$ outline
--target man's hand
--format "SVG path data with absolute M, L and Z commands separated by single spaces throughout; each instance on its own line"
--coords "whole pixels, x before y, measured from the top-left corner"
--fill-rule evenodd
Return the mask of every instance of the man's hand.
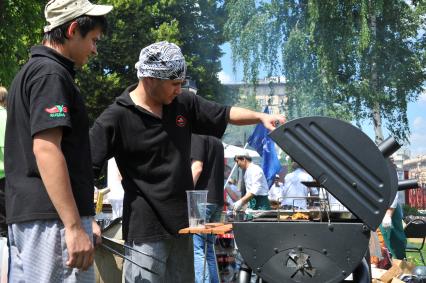
M 240 211 L 243 205 L 244 205 L 242 199 L 239 200 L 235 202 L 234 201 L 233 207 L 233 211 Z
M 385 214 L 385 215 L 382 221 L 382 226 L 384 229 L 388 229 L 392 227 L 392 220 L 390 215 L 389 214 Z
M 94 245 L 97 246 L 101 244 L 102 242 L 101 233 L 101 229 L 100 227 L 94 219 L 92 222 L 93 237 L 94 241 Z
M 81 269 L 85 271 L 93 264 L 94 258 L 94 247 L 91 240 L 89 236 L 81 226 L 77 227 L 65 228 L 65 239 L 68 251 L 68 260 L 66 263 L 67 267 Z
M 266 128 L 271 131 L 275 129 L 277 127 L 277 123 L 282 124 L 284 124 L 286 120 L 284 116 L 282 115 L 272 114 L 268 114 L 264 113 L 261 117 L 261 120 L 263 124 L 265 127 Z

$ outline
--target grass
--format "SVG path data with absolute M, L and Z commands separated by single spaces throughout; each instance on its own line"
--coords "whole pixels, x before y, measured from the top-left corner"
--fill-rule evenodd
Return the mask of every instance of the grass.
M 420 266 L 424 265 L 422 261 L 421 260 L 420 254 L 416 252 L 408 252 L 406 253 L 407 259 L 407 261 L 416 264 L 416 266 Z M 421 243 L 421 242 L 411 240 L 410 238 L 408 241 L 410 245 L 414 245 L 420 247 Z M 423 256 L 426 260 L 426 243 L 422 250 Z

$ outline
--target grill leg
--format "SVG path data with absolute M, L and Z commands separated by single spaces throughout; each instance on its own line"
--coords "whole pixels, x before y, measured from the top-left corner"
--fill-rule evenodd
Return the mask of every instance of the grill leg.
M 244 261 L 241 265 L 237 280 L 237 283 L 250 283 L 250 282 L 252 271 Z

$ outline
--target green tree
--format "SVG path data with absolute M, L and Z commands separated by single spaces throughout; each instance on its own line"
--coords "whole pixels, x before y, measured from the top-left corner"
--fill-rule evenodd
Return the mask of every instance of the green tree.
M 381 131 L 383 118 L 386 127 L 393 135 L 401 140 L 406 140 L 409 133 L 406 111 L 408 102 L 416 100 L 425 80 L 424 63 L 424 47 L 425 37 L 419 37 L 424 11 L 409 4 L 405 1 L 333 0 L 328 1 L 312 0 L 291 1 L 279 0 L 264 1 L 244 0 L 229 0 L 226 5 L 229 17 L 225 27 L 226 34 L 231 43 L 234 60 L 243 63 L 245 80 L 256 81 L 260 69 L 266 69 L 269 75 L 283 74 L 288 81 L 289 111 L 289 118 L 318 114 L 360 121 L 367 119 L 373 122 L 376 130 L 376 142 L 380 142 L 383 138 Z
M 45 23 L 43 15 L 43 11 L 45 0 L 18 0 L 14 1 L 0 0 L 0 85 L 9 87 L 15 75 L 22 65 L 27 61 L 29 52 L 29 47 L 35 43 L 41 41 L 42 37 L 42 28 Z

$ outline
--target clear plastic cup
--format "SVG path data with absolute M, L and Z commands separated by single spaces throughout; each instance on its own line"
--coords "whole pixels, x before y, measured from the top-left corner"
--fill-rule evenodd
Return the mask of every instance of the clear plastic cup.
M 204 227 L 206 222 L 206 210 L 207 196 L 208 190 L 190 190 L 186 191 L 187 195 L 188 217 L 189 223 L 189 227 Z

